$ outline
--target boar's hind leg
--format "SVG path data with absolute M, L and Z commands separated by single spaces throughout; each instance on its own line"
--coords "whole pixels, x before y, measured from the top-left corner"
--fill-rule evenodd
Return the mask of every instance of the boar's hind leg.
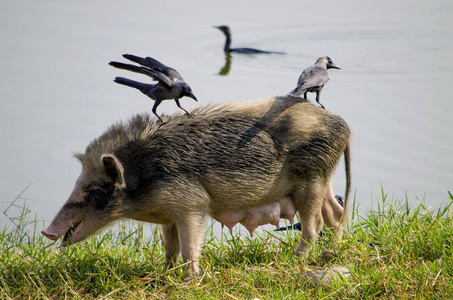
M 190 213 L 190 212 L 185 215 L 183 219 L 177 221 L 177 225 L 182 258 L 184 263 L 188 263 L 188 267 L 189 273 L 188 275 L 195 276 L 199 274 L 199 258 L 202 240 L 203 240 L 204 214 L 198 213 Z
M 334 196 L 331 188 L 329 188 L 325 196 L 325 197 L 322 209 L 322 213 L 323 219 L 328 229 L 332 231 L 335 235 L 337 239 L 340 239 L 343 231 L 342 220 L 344 214 L 344 210 L 342 206 L 337 201 Z
M 172 268 L 175 264 L 177 260 L 180 251 L 180 247 L 177 228 L 175 224 L 166 224 L 161 226 L 163 239 L 166 248 L 165 255 L 166 262 L 167 268 Z
M 325 193 L 321 191 L 325 190 L 322 186 L 317 187 L 313 184 L 307 184 L 300 188 L 295 190 L 293 194 L 293 198 L 300 216 L 302 227 L 302 237 L 296 250 L 296 255 L 300 256 L 306 253 L 307 251 L 315 241 L 323 226 L 323 221 L 321 212 Z

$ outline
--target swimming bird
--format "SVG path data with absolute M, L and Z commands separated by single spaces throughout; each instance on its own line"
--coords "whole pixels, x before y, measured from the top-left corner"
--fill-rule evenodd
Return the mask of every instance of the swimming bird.
M 230 48 L 230 47 L 232 40 L 230 28 L 227 26 L 224 25 L 220 26 L 215 26 L 213 27 L 218 29 L 224 33 L 226 37 L 226 43 L 225 41 L 224 51 L 225 53 L 229 53 L 233 52 L 233 53 L 254 54 L 284 54 L 284 52 L 279 52 L 267 51 L 251 48 Z
M 159 120 L 163 122 L 161 118 L 156 111 L 157 108 L 163 100 L 173 99 L 179 108 L 185 111 L 187 116 L 191 117 L 191 114 L 180 105 L 179 99 L 185 96 L 189 97 L 197 101 L 197 99 L 193 93 L 191 87 L 187 84 L 179 73 L 174 69 L 165 65 L 153 58 L 149 57 L 143 58 L 129 54 L 124 54 L 123 57 L 141 65 L 139 66 L 112 61 L 108 64 L 114 67 L 127 70 L 138 73 L 144 74 L 159 82 L 156 84 L 148 84 L 139 82 L 122 77 L 116 77 L 114 82 L 138 89 L 144 94 L 155 101 L 152 111 L 158 118 Z
M 332 68 L 335 69 L 341 69 L 338 65 L 334 64 L 330 58 L 326 56 L 318 58 L 315 64 L 305 69 L 300 76 L 298 80 L 297 86 L 294 90 L 289 93 L 290 96 L 299 97 L 303 94 L 306 100 L 308 91 L 312 93 L 316 92 L 316 101 L 320 104 L 322 108 L 326 108 L 319 102 L 320 98 L 320 93 L 324 86 L 329 80 L 328 74 L 327 70 Z

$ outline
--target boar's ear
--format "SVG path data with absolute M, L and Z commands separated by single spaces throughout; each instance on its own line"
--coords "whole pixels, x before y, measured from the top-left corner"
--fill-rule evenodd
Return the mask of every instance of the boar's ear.
M 81 163 L 84 156 L 84 153 L 79 152 L 75 152 L 74 154 L 74 158 L 75 156 Z
M 108 154 L 106 154 L 102 156 L 102 161 L 105 168 L 105 170 L 108 176 L 117 183 L 120 187 L 124 188 L 126 186 L 124 180 L 124 175 L 123 177 L 124 170 L 121 163 L 119 161 L 114 155 Z

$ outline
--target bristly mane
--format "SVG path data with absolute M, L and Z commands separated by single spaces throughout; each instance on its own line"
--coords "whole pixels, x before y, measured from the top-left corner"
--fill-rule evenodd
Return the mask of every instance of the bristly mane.
M 99 137 L 93 140 L 87 147 L 85 152 L 85 156 L 92 156 L 94 159 L 99 158 L 106 153 L 113 153 L 119 147 L 129 142 L 141 139 L 145 139 L 154 134 L 163 126 L 183 126 L 194 121 L 185 115 L 178 112 L 174 114 L 161 116 L 165 123 L 162 123 L 154 117 L 147 113 L 138 114 L 133 116 L 126 122 L 119 122 L 112 125 Z M 210 104 L 193 109 L 190 113 L 196 118 L 210 119 L 214 118 L 220 114 L 229 111 L 233 103 L 221 104 Z

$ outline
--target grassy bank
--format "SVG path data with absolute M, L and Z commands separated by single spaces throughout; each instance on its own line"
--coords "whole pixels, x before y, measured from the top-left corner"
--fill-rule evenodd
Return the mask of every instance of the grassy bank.
M 239 236 L 225 238 L 222 243 L 209 232 L 204 245 L 201 266 L 204 274 L 196 280 L 187 282 L 182 279 L 181 268 L 166 270 L 163 265 L 164 259 L 158 229 L 154 230 L 151 237 L 144 237 L 142 224 L 135 224 L 108 231 L 91 238 L 86 242 L 66 248 L 61 248 L 40 237 L 37 233 L 29 235 L 20 225 L 4 229 L 0 234 L 0 297 L 18 299 L 74 298 L 79 299 L 106 298 L 116 298 L 244 299 L 258 298 L 267 299 L 453 299 L 453 216 L 452 211 L 453 197 L 450 193 L 451 204 L 431 211 L 422 204 L 411 209 L 406 201 L 389 200 L 383 192 L 376 209 L 362 216 L 354 213 L 354 224 L 343 240 L 333 245 L 326 237 L 321 237 L 305 259 L 298 259 L 293 254 L 299 236 L 298 232 L 277 233 L 273 232 L 261 234 L 252 239 Z M 301 275 L 308 270 L 328 268 L 332 266 L 346 266 L 352 274 L 349 278 L 335 280 L 331 285 L 308 288 L 302 284 Z M 339 257 L 325 260 L 323 248 L 334 250 Z M 35 227 L 40 229 L 44 226 L 39 224 Z

